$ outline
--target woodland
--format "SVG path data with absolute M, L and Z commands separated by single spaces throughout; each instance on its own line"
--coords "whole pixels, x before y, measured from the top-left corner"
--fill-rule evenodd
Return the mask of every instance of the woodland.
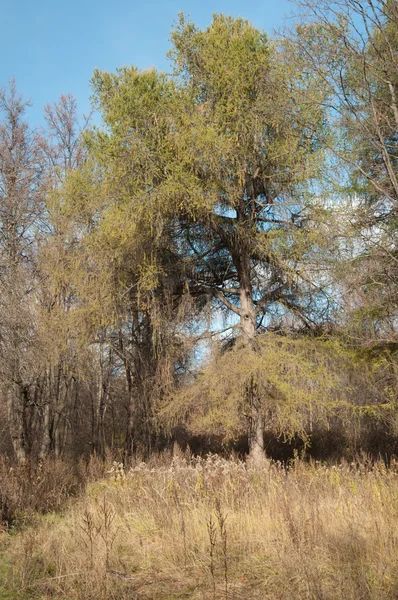
M 271 38 L 243 19 L 216 15 L 204 31 L 181 15 L 171 34 L 170 73 L 123 67 L 112 73 L 95 71 L 91 81 L 93 110 L 98 118 L 80 116 L 76 100 L 68 94 L 44 108 L 45 127 L 33 130 L 26 119 L 26 104 L 13 80 L 0 92 L 0 325 L 1 453 L 20 463 L 50 457 L 71 459 L 115 453 L 125 461 L 134 456 L 146 457 L 175 443 L 198 452 L 236 450 L 240 455 L 290 457 L 293 450 L 324 458 L 368 453 L 388 461 L 397 451 L 397 346 L 398 90 L 398 8 L 395 0 L 342 0 L 337 3 L 304 1 L 293 29 Z
M 181 13 L 171 31 L 170 72 L 124 66 L 112 73 L 96 70 L 91 78 L 92 114 L 83 116 L 73 95 L 66 94 L 44 108 L 43 127 L 33 128 L 28 121 L 28 105 L 14 80 L 0 88 L 0 598 L 12 600 L 266 600 L 392 600 L 398 597 L 398 168 L 398 3 L 394 0 L 298 0 L 291 26 L 271 37 L 244 19 L 216 14 L 203 30 Z

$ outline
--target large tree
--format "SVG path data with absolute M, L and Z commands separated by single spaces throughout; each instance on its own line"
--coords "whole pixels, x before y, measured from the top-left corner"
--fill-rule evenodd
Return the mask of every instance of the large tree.
M 104 118 L 106 130 L 93 137 L 91 146 L 107 160 L 113 201 L 128 208 L 128 216 L 141 232 L 147 227 L 151 232 L 153 246 L 168 239 L 167 260 L 185 274 L 187 290 L 194 299 L 207 298 L 237 317 L 241 343 L 255 352 L 258 327 L 270 325 L 276 317 L 291 313 L 297 321 L 311 328 L 327 306 L 321 284 L 306 265 L 305 257 L 313 252 L 317 242 L 309 224 L 314 211 L 310 189 L 319 163 L 319 130 L 322 126 L 322 111 L 311 104 L 300 103 L 299 90 L 304 87 L 312 96 L 320 96 L 313 81 L 303 77 L 266 36 L 244 20 L 215 15 L 209 28 L 202 31 L 182 17 L 172 34 L 173 48 L 170 53 L 175 68 L 172 76 L 152 71 L 141 72 L 133 68 L 123 68 L 115 74 L 97 72 L 93 80 L 94 95 Z M 247 382 L 250 411 L 249 441 L 252 453 L 263 453 L 263 420 L 261 407 L 252 382 Z M 145 256 L 155 278 L 168 266 L 158 262 L 155 251 Z

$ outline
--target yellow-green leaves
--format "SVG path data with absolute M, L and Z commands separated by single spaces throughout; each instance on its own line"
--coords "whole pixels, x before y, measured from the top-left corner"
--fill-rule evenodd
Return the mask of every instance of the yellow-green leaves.
M 247 399 L 247 385 L 254 385 L 259 398 L 267 429 L 285 437 L 299 435 L 304 439 L 309 435 L 311 420 L 327 426 L 328 420 L 348 410 L 351 396 L 357 383 L 370 377 L 364 361 L 335 341 L 308 338 L 300 336 L 284 336 L 268 333 L 258 337 L 258 345 L 255 351 L 237 344 L 232 350 L 216 354 L 210 364 L 204 368 L 190 384 L 185 386 L 168 401 L 161 413 L 162 418 L 170 424 L 184 423 L 193 434 L 200 435 L 210 434 L 220 436 L 229 441 L 244 434 L 251 409 Z

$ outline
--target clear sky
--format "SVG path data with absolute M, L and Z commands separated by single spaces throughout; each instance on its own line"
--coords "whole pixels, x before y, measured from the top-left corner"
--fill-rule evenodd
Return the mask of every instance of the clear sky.
M 186 14 L 200 27 L 204 27 L 210 23 L 212 13 L 217 12 L 245 17 L 256 26 L 272 34 L 274 28 L 283 27 L 292 8 L 288 0 L 247 0 L 243 2 L 235 0 L 131 0 L 5 0 L 0 0 L 0 16 L 2 24 L 0 40 L 0 86 L 4 87 L 11 77 L 15 77 L 18 89 L 33 105 L 29 112 L 30 121 L 34 126 L 40 123 L 44 104 L 56 101 L 62 93 L 71 93 L 77 98 L 81 112 L 89 112 L 90 81 L 94 68 L 111 71 L 123 65 L 134 65 L 140 68 L 154 67 L 167 70 L 168 62 L 165 55 L 170 46 L 169 40 L 170 32 L 179 12 Z

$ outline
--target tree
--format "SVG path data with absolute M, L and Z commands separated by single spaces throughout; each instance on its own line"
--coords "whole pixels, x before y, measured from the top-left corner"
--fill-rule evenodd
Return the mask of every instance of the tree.
M 397 158 L 398 106 L 397 102 L 398 86 L 397 70 L 398 64 L 398 6 L 395 1 L 385 0 L 345 0 L 337 2 L 315 2 L 305 0 L 299 3 L 304 9 L 302 23 L 298 26 L 295 40 L 296 57 L 307 70 L 321 80 L 325 93 L 324 105 L 329 125 L 336 133 L 333 140 L 328 140 L 329 148 L 339 161 L 337 191 L 339 195 L 347 195 L 353 200 L 343 215 L 347 226 L 339 228 L 345 249 L 340 255 L 344 268 L 337 271 L 343 282 L 346 290 L 342 297 L 350 297 L 344 308 L 354 319 L 353 335 L 365 338 L 367 344 L 373 340 L 396 341 L 397 291 L 397 278 L 396 229 L 398 201 Z M 346 249 L 351 246 L 351 252 L 347 254 Z
M 105 451 L 104 416 L 107 406 L 110 369 L 114 379 L 124 377 L 125 388 L 119 399 L 125 404 L 126 420 L 125 452 L 128 457 L 135 451 L 145 454 L 149 452 L 155 437 L 153 404 L 173 375 L 174 368 L 184 362 L 185 350 L 181 335 L 176 331 L 184 309 L 181 302 L 184 288 L 169 242 L 166 227 L 159 233 L 153 230 L 153 224 L 135 214 L 129 194 L 137 184 L 134 177 L 123 176 L 124 163 L 112 151 L 113 140 L 95 130 L 86 136 L 87 161 L 74 171 L 69 172 L 63 185 L 57 188 L 53 196 L 53 217 L 65 234 L 56 253 L 51 245 L 51 255 L 47 257 L 54 284 L 64 286 L 72 296 L 73 311 L 61 322 L 65 330 L 75 334 L 74 343 L 83 346 L 89 346 L 98 357 L 99 371 L 96 385 L 98 393 L 93 403 L 93 446 L 100 455 Z
M 57 209 L 57 195 L 69 173 L 83 165 L 86 157 L 83 145 L 83 134 L 89 123 L 90 117 L 80 116 L 76 100 L 71 94 L 61 96 L 58 101 L 45 106 L 44 115 L 46 126 L 42 131 L 40 140 L 45 168 L 45 192 L 44 197 L 46 212 L 45 226 L 47 235 L 41 241 L 38 256 L 38 264 L 41 285 L 37 297 L 40 308 L 38 322 L 44 350 L 43 359 L 45 366 L 40 385 L 40 401 L 36 404 L 40 406 L 41 418 L 41 442 L 38 453 L 42 460 L 52 451 L 56 457 L 60 456 L 70 432 L 71 414 L 77 393 L 76 389 L 83 372 L 82 363 L 86 366 L 88 371 L 92 371 L 95 361 L 91 360 L 90 353 L 76 345 L 77 333 L 68 315 L 74 304 L 73 284 L 63 276 L 71 257 L 70 247 L 74 242 L 70 238 L 71 228 Z M 100 360 L 100 377 L 105 367 Z
M 52 451 L 56 456 L 60 456 L 70 435 L 72 411 L 80 384 L 77 363 L 77 349 L 71 334 L 71 320 L 66 316 L 73 303 L 71 289 L 60 281 L 62 261 L 66 259 L 65 223 L 60 221 L 52 210 L 52 196 L 59 187 L 67 172 L 82 162 L 83 156 L 75 102 L 71 96 L 62 97 L 60 102 L 46 108 L 49 131 L 40 133 L 31 130 L 25 120 L 26 104 L 17 93 L 15 83 L 11 82 L 9 90 L 2 90 L 0 97 L 0 104 L 4 117 L 0 129 L 0 179 L 1 185 L 0 240 L 2 321 L 0 327 L 1 373 L 0 386 L 8 400 L 8 425 L 14 453 L 19 462 L 24 462 L 28 456 L 38 456 L 43 459 Z M 80 347 L 79 361 L 85 356 L 89 371 L 93 361 L 87 360 L 89 353 Z
M 299 103 L 298 92 L 301 85 L 317 94 L 313 81 L 302 79 L 299 72 L 292 70 L 266 36 L 243 20 L 216 15 L 208 29 L 201 31 L 182 17 L 172 34 L 173 48 L 170 54 L 175 66 L 174 76 L 154 72 L 140 72 L 133 68 L 122 68 L 115 75 L 97 72 L 93 78 L 94 96 L 104 118 L 106 130 L 98 134 L 92 144 L 108 162 L 108 180 L 112 180 L 112 200 L 127 208 L 128 215 L 141 235 L 150 226 L 153 250 L 164 235 L 169 241 L 168 253 L 185 277 L 190 295 L 197 299 L 208 298 L 237 317 L 241 342 L 248 348 L 255 348 L 257 331 L 261 324 L 270 326 L 273 316 L 289 311 L 309 328 L 316 324 L 325 306 L 322 286 L 312 280 L 305 266 L 305 256 L 314 250 L 316 239 L 307 226 L 313 211 L 309 183 L 315 175 L 319 160 L 318 130 L 322 125 L 322 111 Z M 262 454 L 264 425 L 260 401 L 252 383 L 248 382 L 248 401 L 251 406 L 249 439 L 252 454 Z M 155 275 L 162 271 L 154 250 L 144 257 Z
M 30 130 L 24 119 L 27 104 L 17 92 L 15 82 L 11 81 L 9 89 L 0 91 L 0 108 L 3 118 L 0 124 L 0 272 L 1 290 L 0 297 L 2 317 L 0 324 L 0 352 L 1 356 L 0 379 L 1 387 L 7 398 L 9 429 L 15 455 L 21 463 L 25 460 L 32 440 L 28 439 L 29 408 L 34 400 L 34 390 L 31 386 L 38 372 L 38 363 L 36 353 L 39 347 L 35 324 L 37 313 L 33 297 L 37 282 L 37 241 L 40 236 L 43 207 L 43 158 L 39 136 Z
M 77 100 L 70 94 L 60 96 L 59 101 L 45 106 L 44 115 L 46 126 L 43 143 L 48 160 L 51 174 L 54 182 L 62 183 L 65 177 L 68 172 L 79 167 L 85 159 L 85 153 L 83 145 L 83 134 L 89 125 L 92 114 L 80 116 L 78 111 Z

